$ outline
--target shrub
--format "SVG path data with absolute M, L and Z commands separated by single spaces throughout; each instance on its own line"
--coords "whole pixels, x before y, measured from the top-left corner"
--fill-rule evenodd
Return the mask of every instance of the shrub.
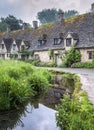
M 24 61 L 28 63 L 29 63 L 35 66 L 38 66 L 40 62 L 40 60 L 39 59 L 31 58 L 33 59 L 28 59 Z
M 61 104 L 56 107 L 56 109 L 58 112 L 56 113 L 56 117 L 57 125 L 60 129 L 61 130 L 89 130 L 93 130 L 94 128 L 94 108 L 93 106 L 88 99 L 86 92 L 82 91 L 80 86 L 81 86 L 80 82 L 79 81 L 79 77 L 75 75 L 73 75 L 73 76 L 75 83 L 75 88 L 73 92 L 72 96 L 68 95 L 68 94 L 63 96 L 65 97 L 61 100 Z M 69 74 L 68 77 L 70 77 Z
M 70 66 L 73 68 L 94 68 L 94 62 L 77 62 L 79 63 L 75 63 Z
M 7 110 L 17 108 L 15 109 L 19 108 L 20 105 L 24 106 L 29 100 L 36 92 L 43 92 L 48 89 L 49 84 L 50 74 L 47 70 L 41 70 L 37 69 L 31 65 L 30 64 L 18 61 L 8 61 L 0 60 L 0 70 L 1 68 L 0 75 L 0 110 Z M 34 87 L 31 87 L 32 86 Z
M 60 130 L 64 130 L 62 129 L 67 130 L 93 130 L 94 128 L 94 108 L 93 106 L 88 99 L 86 94 L 84 93 L 85 92 L 81 93 L 79 100 L 72 99 L 71 100 L 69 95 L 65 95 L 61 102 L 61 106 L 60 104 L 57 108 L 58 112 L 56 116 L 57 122 L 57 126 L 61 127 L 60 128 Z
M 76 49 L 72 47 L 69 51 L 70 52 L 66 53 L 65 61 L 65 65 L 68 67 L 69 67 L 74 63 L 82 61 L 81 60 L 81 55 L 79 51 L 75 50 Z
M 51 62 L 41 62 L 36 66 L 45 67 L 56 67 L 57 65 L 55 63 Z
M 45 79 L 45 76 L 39 73 L 40 74 L 36 73 L 33 73 L 35 74 L 30 75 L 28 79 L 29 84 L 31 88 L 32 88 L 35 93 L 35 94 L 39 94 L 47 91 L 49 86 L 49 82 L 48 81 L 46 77 Z

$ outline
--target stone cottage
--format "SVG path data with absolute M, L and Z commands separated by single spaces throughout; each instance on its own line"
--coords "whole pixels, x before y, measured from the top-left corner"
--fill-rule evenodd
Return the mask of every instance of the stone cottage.
M 94 4 L 92 4 L 91 8 L 91 12 L 84 14 L 76 16 L 66 19 L 63 18 L 64 14 L 62 13 L 59 14 L 59 17 L 57 22 L 51 23 L 46 24 L 38 27 L 38 25 L 37 21 L 33 21 L 33 28 L 31 29 L 27 29 L 21 30 L 14 32 L 7 33 L 6 35 L 1 35 L 0 33 L 0 57 L 7 59 L 12 54 L 16 54 L 18 58 L 22 58 L 22 48 L 24 48 L 30 55 L 30 52 L 34 52 L 34 57 L 39 58 L 43 62 L 47 62 L 52 61 L 51 57 L 49 55 L 49 50 L 53 50 L 54 54 L 54 62 L 58 63 L 56 64 L 61 64 L 64 57 L 62 56 L 64 52 L 69 50 L 71 46 L 74 46 L 75 49 L 79 50 L 82 56 L 81 59 L 82 62 L 91 61 L 93 57 L 94 49 Z M 29 55 L 28 56 L 27 58 L 31 58 L 33 56 Z

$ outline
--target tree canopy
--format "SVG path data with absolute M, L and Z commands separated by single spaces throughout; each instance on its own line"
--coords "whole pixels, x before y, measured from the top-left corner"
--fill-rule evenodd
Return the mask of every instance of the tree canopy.
M 12 15 L 7 16 L 6 18 L 2 18 L 1 16 L 0 23 L 0 30 L 1 32 L 6 31 L 7 27 L 9 27 L 11 31 L 15 30 L 22 29 L 23 25 L 25 27 L 30 27 L 30 24 L 22 21 L 21 19 L 18 19 Z
M 70 10 L 66 11 L 65 12 L 61 9 L 56 10 L 58 9 L 55 8 L 51 8 L 53 9 L 45 9 L 40 12 L 37 13 L 37 17 L 41 24 L 43 24 L 56 21 L 58 20 L 58 15 L 60 12 L 64 12 L 64 17 L 64 18 L 68 18 L 73 16 L 78 15 L 78 11 L 74 10 Z

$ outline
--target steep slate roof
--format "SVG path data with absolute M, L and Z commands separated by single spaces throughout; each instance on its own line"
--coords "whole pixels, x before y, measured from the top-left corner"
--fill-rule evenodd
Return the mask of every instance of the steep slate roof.
M 11 50 L 12 44 L 13 42 L 13 38 L 3 38 L 7 51 L 8 52 L 12 51 Z
M 40 50 L 57 49 L 64 49 L 64 41 L 62 41 L 62 43 L 58 45 L 54 45 L 54 38 L 60 38 L 62 35 L 62 38 L 65 38 L 67 33 L 70 32 L 73 38 L 74 39 L 78 39 L 77 46 L 76 44 L 75 48 L 90 48 L 94 47 L 94 13 L 89 13 L 85 14 L 66 19 L 62 22 L 49 23 L 41 26 L 36 29 L 32 29 L 22 30 L 14 31 L 10 33 L 10 37 L 11 37 L 16 40 L 16 41 L 18 47 L 21 44 L 21 40 L 25 41 L 25 44 L 28 45 L 29 49 L 27 50 L 36 50 L 34 51 Z M 39 45 L 38 40 L 40 40 L 42 39 L 44 34 L 48 35 L 47 36 L 47 40 L 45 44 L 43 45 Z M 3 36 L 0 35 L 0 39 L 2 39 Z M 17 42 L 18 41 L 20 41 L 20 42 Z
M 76 44 L 75 48 L 90 48 L 94 47 L 94 14 L 92 13 L 87 13 L 89 14 L 85 14 L 77 16 L 67 19 L 63 22 L 62 23 L 58 22 L 55 22 L 51 27 L 49 30 L 49 33 L 47 33 L 47 41 L 45 45 L 43 45 L 39 46 L 38 43 L 38 39 L 39 37 L 34 36 L 37 34 L 38 36 L 39 32 L 38 34 L 38 29 L 34 31 L 37 33 L 34 35 L 33 34 L 32 44 L 30 50 L 46 50 L 50 48 L 51 49 L 64 49 L 64 45 L 63 41 L 60 45 L 56 45 L 52 44 L 54 43 L 54 38 L 59 38 L 59 34 L 62 33 L 66 35 L 69 31 L 70 32 L 73 38 L 74 39 L 78 39 L 77 46 Z M 44 29 L 43 27 L 41 34 L 42 35 L 43 35 Z M 49 28 L 49 23 L 48 26 Z M 64 35 L 63 37 L 65 37 Z M 45 32 L 46 34 L 46 31 Z M 31 34 L 32 36 L 32 33 Z

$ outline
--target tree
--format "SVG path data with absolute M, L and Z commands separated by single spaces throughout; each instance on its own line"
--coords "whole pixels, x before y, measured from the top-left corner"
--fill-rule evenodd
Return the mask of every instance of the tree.
M 4 22 L 0 22 L 0 32 L 5 32 L 3 31 L 8 30 L 6 29 L 10 26 L 8 24 Z
M 76 48 L 72 47 L 66 54 L 65 60 L 65 64 L 68 68 L 69 67 L 74 63 L 82 61 L 81 60 L 81 55 L 79 51 L 77 50 L 74 49 Z
M 9 16 L 5 18 L 5 22 L 10 26 L 10 30 L 16 30 L 21 29 L 20 22 L 17 18 L 11 15 L 9 15 Z
M 69 11 L 65 11 L 64 14 L 64 18 L 70 18 L 71 17 L 79 14 L 78 11 L 74 10 L 67 10 Z
M 41 24 L 47 23 L 50 22 L 56 21 L 57 11 L 57 10 L 53 8 L 54 9 L 45 9 L 40 12 L 38 12 L 37 17 Z
M 0 21 L 1 19 L 0 24 L 0 30 L 1 32 L 6 31 L 7 27 L 9 27 L 11 31 L 15 30 L 22 29 L 24 25 L 24 28 L 30 28 L 30 24 L 22 21 L 21 19 L 18 19 L 12 15 L 7 16 L 9 17 L 3 18 L 1 17 Z
M 77 15 L 78 15 L 78 11 L 74 10 L 70 10 L 66 11 L 65 12 L 61 9 L 58 9 L 58 10 L 54 8 L 52 9 L 45 9 L 40 12 L 37 13 L 37 17 L 41 24 L 52 22 L 54 22 L 58 20 L 58 15 L 59 13 L 64 12 L 64 13 L 64 17 L 67 18 Z

